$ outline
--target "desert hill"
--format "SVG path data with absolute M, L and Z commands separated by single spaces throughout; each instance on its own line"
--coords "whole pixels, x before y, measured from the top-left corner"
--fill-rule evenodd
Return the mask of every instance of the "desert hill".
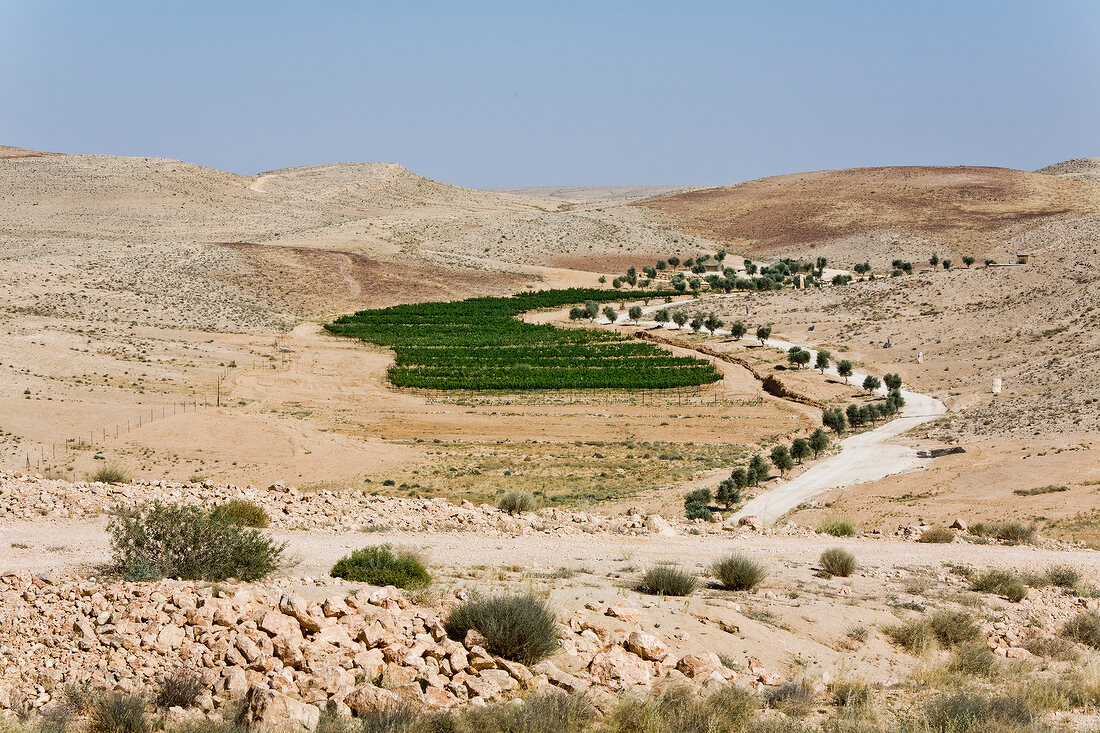
M 823 171 L 771 177 L 725 187 L 704 189 L 657 198 L 640 204 L 667 214 L 676 225 L 694 234 L 728 242 L 739 252 L 761 256 L 806 253 L 813 247 L 832 259 L 855 262 L 883 252 L 884 240 L 920 240 L 948 254 L 983 256 L 994 244 L 1050 221 L 1069 219 L 1100 211 L 1100 186 L 1090 181 L 1008 169 L 969 166 L 947 167 L 904 166 Z
M 1100 182 L 1100 158 L 1076 158 L 1039 169 L 1037 173 L 1060 176 L 1087 181 Z

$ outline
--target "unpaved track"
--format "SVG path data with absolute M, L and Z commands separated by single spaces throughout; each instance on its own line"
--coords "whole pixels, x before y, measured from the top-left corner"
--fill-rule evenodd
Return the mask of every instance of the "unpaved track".
M 765 522 L 773 522 L 805 502 L 835 489 L 879 480 L 885 477 L 924 466 L 926 462 L 918 457 L 916 449 L 893 441 L 897 437 L 921 424 L 937 418 L 947 411 L 942 402 L 928 395 L 902 390 L 906 403 L 896 418 L 879 427 L 844 439 L 840 444 L 840 451 L 817 462 L 802 474 L 752 499 L 733 515 L 734 520 L 746 516 L 756 516 Z M 785 350 L 797 345 L 780 339 L 768 339 L 768 345 Z M 860 384 L 867 373 L 858 371 L 849 378 Z M 798 344 L 811 353 L 811 364 L 816 362 L 817 350 Z M 840 378 L 835 365 L 825 370 L 827 374 Z M 643 309 L 647 314 L 668 306 L 658 305 Z M 728 331 L 717 329 L 713 335 L 730 335 Z M 641 322 L 642 325 L 658 326 L 657 322 Z
M 1100 572 L 1100 552 L 1089 550 L 1051 550 L 1028 546 L 976 545 L 968 543 L 924 544 L 891 539 L 778 536 L 747 534 L 656 536 L 531 534 L 511 537 L 484 536 L 473 533 L 349 533 L 334 535 L 314 532 L 269 530 L 268 534 L 287 543 L 287 554 L 295 563 L 284 572 L 293 577 L 325 577 L 335 561 L 353 549 L 386 542 L 426 549 L 432 564 L 458 568 L 479 565 L 493 567 L 512 566 L 557 568 L 620 562 L 643 566 L 674 557 L 682 566 L 707 565 L 717 557 L 734 549 L 773 559 L 798 563 L 814 563 L 823 550 L 837 545 L 857 554 L 862 567 L 913 567 L 957 563 L 1020 569 L 1067 563 L 1083 571 Z M 93 570 L 110 562 L 109 538 L 105 519 L 92 522 L 17 522 L 0 527 L 0 572 L 53 572 Z

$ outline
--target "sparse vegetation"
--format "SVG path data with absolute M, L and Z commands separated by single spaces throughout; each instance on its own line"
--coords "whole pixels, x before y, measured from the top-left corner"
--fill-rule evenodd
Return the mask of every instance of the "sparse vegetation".
M 824 551 L 820 556 L 819 561 L 823 571 L 830 576 L 845 577 L 852 575 L 857 567 L 857 562 L 854 555 L 840 548 L 831 548 Z
M 233 499 L 225 503 L 217 506 L 211 512 L 212 518 L 246 527 L 263 528 L 269 526 L 269 516 L 265 509 L 257 503 L 241 499 Z
M 849 519 L 840 517 L 828 517 L 823 520 L 819 526 L 819 532 L 836 537 L 848 537 L 855 536 L 856 532 L 854 525 Z
M 132 479 L 131 473 L 125 468 L 117 463 L 111 463 L 99 467 L 87 477 L 90 482 L 98 482 L 112 484 L 120 484 L 129 483 Z
M 194 705 L 196 700 L 204 688 L 199 675 L 182 670 L 178 670 L 165 676 L 161 681 L 157 692 L 156 705 L 164 709 L 175 707 L 189 708 Z
M 1045 485 L 1047 486 L 1036 487 L 1028 489 L 1015 489 L 1012 493 L 1022 496 L 1031 496 L 1068 491 L 1068 487 L 1063 485 Z
M 694 592 L 698 583 L 698 576 L 692 573 L 668 564 L 658 564 L 648 570 L 636 586 L 639 592 L 656 595 L 679 596 L 687 596 Z
M 1079 613 L 1064 624 L 1060 631 L 1062 636 L 1095 649 L 1100 649 L 1100 613 L 1092 610 Z
M 761 583 L 768 574 L 765 566 L 748 555 L 734 553 L 718 559 L 711 565 L 711 572 L 723 587 L 729 590 L 740 591 L 752 590 Z
M 1004 596 L 1013 602 L 1018 602 L 1026 597 L 1027 589 L 1022 579 L 1016 574 L 1006 570 L 996 569 L 990 569 L 971 580 L 971 589 L 978 592 L 991 593 Z
M 947 527 L 940 526 L 938 527 L 932 527 L 922 533 L 918 541 L 922 543 L 952 543 L 955 537 L 955 531 Z
M 554 615 L 547 603 L 529 595 L 513 596 L 502 596 L 466 601 L 451 611 L 444 624 L 448 635 L 457 640 L 464 639 L 468 631 L 473 629 L 486 638 L 488 651 L 511 660 L 531 665 L 551 655 L 558 647 L 558 633 Z
M 510 491 L 503 495 L 498 503 L 498 509 L 511 515 L 534 511 L 537 507 L 537 503 L 533 495 L 525 491 L 515 491 Z
M 148 580 L 167 576 L 189 580 L 221 581 L 232 577 L 246 581 L 258 580 L 275 570 L 283 558 L 284 546 L 265 537 L 256 529 L 243 527 L 214 519 L 198 508 L 167 505 L 158 502 L 147 508 L 115 513 L 109 524 L 114 558 L 127 578 Z
M 407 550 L 395 552 L 389 544 L 362 548 L 340 559 L 329 572 L 331 576 L 355 582 L 360 582 L 381 586 L 391 585 L 396 587 L 413 589 L 428 586 L 431 582 L 431 577 L 420 558 L 414 553 Z
M 146 702 L 141 696 L 115 692 L 104 694 L 96 698 L 90 708 L 87 729 L 88 733 L 149 733 L 152 729 L 151 722 L 145 711 Z
M 980 629 L 972 616 L 967 612 L 948 609 L 942 609 L 932 614 L 928 619 L 929 626 L 937 641 L 943 646 L 948 648 L 977 639 L 980 634 Z

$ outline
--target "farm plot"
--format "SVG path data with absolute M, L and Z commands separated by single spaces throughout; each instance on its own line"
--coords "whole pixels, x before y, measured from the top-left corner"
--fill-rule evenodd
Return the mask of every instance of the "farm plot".
M 722 377 L 709 362 L 691 357 L 674 356 L 655 346 L 636 342 L 609 331 L 593 329 L 564 329 L 542 324 L 525 323 L 515 317 L 529 310 L 561 307 L 588 301 L 603 302 L 624 299 L 623 293 L 603 290 L 570 289 L 523 293 L 508 297 L 481 297 L 460 301 L 410 304 L 346 315 L 325 326 L 331 332 L 391 348 L 396 352 L 395 365 L 388 370 L 389 382 L 397 387 L 451 390 L 664 389 L 702 385 L 717 381 Z M 655 294 L 631 293 L 632 298 Z

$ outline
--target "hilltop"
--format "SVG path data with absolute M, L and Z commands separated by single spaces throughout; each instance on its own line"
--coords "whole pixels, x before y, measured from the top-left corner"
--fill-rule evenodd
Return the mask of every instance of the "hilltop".
M 996 245 L 1052 221 L 1065 220 L 1100 212 L 1100 185 L 1090 181 L 1008 169 L 970 166 L 940 167 L 903 166 L 823 171 L 765 178 L 725 187 L 702 189 L 657 198 L 638 204 L 666 214 L 672 224 L 694 234 L 728 243 L 733 250 L 760 257 L 823 255 L 832 260 L 852 262 L 867 256 L 885 256 L 923 245 L 946 254 L 983 256 Z

